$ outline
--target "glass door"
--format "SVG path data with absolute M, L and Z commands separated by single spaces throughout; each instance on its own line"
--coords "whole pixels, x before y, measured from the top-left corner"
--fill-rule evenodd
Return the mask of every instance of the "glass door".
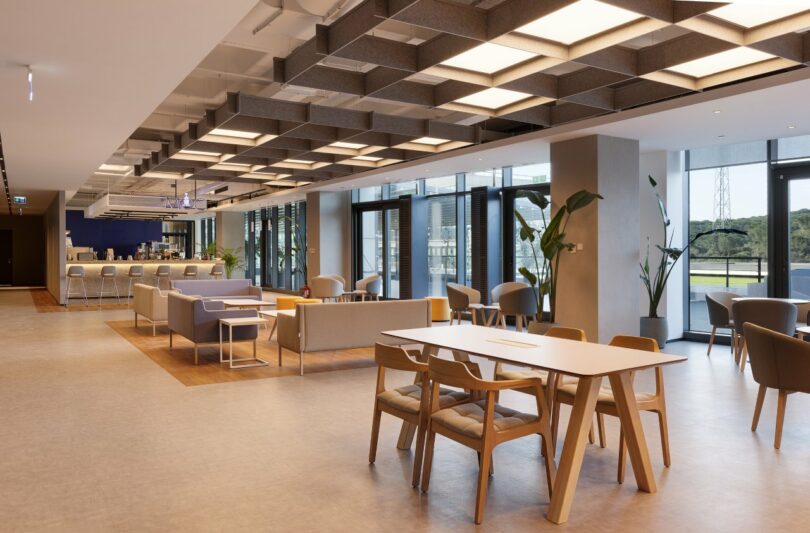
M 788 245 L 789 277 L 789 297 L 800 299 L 810 299 L 810 176 L 799 179 L 791 179 L 788 183 L 788 228 L 789 236 L 787 240 Z
M 395 299 L 399 297 L 399 211 L 395 203 L 377 203 L 356 208 L 355 213 L 355 275 L 358 280 L 378 273 L 383 279 L 382 297 L 386 298 Z

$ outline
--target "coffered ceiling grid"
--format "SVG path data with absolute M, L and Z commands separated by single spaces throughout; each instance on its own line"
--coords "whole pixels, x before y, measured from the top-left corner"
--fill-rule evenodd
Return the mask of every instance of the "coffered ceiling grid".
M 743 79 L 806 65 L 810 59 L 810 6 L 755 13 L 721 2 L 698 2 L 675 0 L 513 0 L 473 4 L 439 0 L 366 0 L 329 25 L 317 25 L 314 37 L 283 58 L 273 59 L 273 80 L 285 87 L 302 87 L 411 106 L 415 109 L 445 109 L 465 118 L 464 125 L 231 93 L 227 102 L 166 144 L 136 168 L 136 175 L 187 177 L 216 181 L 268 182 L 285 181 L 296 183 L 325 180 L 505 136 L 487 127 L 489 117 L 515 124 L 513 130 L 544 128 L 667 99 Z M 403 41 L 380 29 L 402 24 L 426 38 Z M 222 129 L 253 134 L 249 139 L 217 134 Z

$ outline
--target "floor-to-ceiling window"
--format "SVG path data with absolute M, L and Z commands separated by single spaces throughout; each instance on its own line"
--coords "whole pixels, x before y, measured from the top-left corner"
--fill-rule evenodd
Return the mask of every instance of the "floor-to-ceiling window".
M 298 202 L 245 213 L 245 269 L 248 278 L 253 280 L 256 285 L 287 290 L 298 290 L 303 286 L 305 270 L 306 236 L 306 203 Z
M 456 242 L 457 238 L 456 199 L 455 195 L 445 195 L 428 198 L 428 221 L 427 225 L 428 247 L 429 294 L 435 296 L 446 295 L 446 283 L 457 281 L 457 249 Z
M 354 212 L 353 221 L 355 235 L 354 240 L 354 276 L 359 279 L 374 275 L 382 275 L 383 281 L 381 297 L 394 299 L 399 297 L 400 269 L 399 270 L 400 258 L 399 215 L 398 202 L 390 197 L 390 190 L 386 185 L 383 197 L 383 187 L 370 187 L 353 191 Z
M 689 193 L 689 240 L 695 238 L 699 233 L 718 228 L 740 229 L 747 232 L 748 236 L 720 234 L 701 238 L 691 246 L 689 257 L 688 330 L 701 332 L 710 331 L 706 301 L 706 293 L 720 291 L 731 292 L 746 296 L 766 296 L 768 292 L 768 182 L 767 143 L 763 142 L 729 145 L 689 151 L 688 161 Z

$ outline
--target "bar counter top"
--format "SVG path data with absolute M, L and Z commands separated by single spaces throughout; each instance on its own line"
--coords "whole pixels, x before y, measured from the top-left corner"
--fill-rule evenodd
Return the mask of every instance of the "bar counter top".
M 207 260 L 197 259 L 183 259 L 161 260 L 134 260 L 112 260 L 108 261 L 104 260 L 91 260 L 87 261 L 77 260 L 67 260 L 65 264 L 72 265 L 88 265 L 111 264 L 128 264 L 132 265 L 147 264 L 212 264 L 223 261 L 220 259 Z

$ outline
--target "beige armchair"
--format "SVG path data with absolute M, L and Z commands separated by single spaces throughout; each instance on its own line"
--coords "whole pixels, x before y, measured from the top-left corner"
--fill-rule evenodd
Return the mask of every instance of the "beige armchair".
M 344 284 L 335 276 L 323 275 L 325 276 L 317 276 L 311 279 L 309 284 L 312 298 L 339 300 L 343 296 L 344 290 Z
M 139 316 L 151 323 L 153 332 L 153 336 L 156 335 L 156 324 L 168 324 L 168 294 L 172 292 L 179 292 L 175 290 L 170 290 L 162 291 L 155 287 L 138 283 L 133 286 L 133 307 L 135 315 L 135 327 L 138 328 L 138 320 Z

